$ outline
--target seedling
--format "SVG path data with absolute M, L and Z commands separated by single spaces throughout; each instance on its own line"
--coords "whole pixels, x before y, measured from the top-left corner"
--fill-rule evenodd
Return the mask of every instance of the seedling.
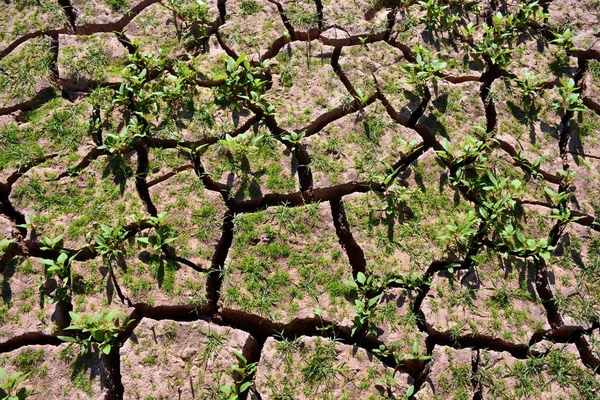
M 362 36 L 358 38 L 361 44 L 361 48 L 363 48 L 368 49 L 367 42 L 368 37 L 366 36 Z
M 26 223 L 16 225 L 16 227 L 21 228 L 22 228 L 34 231 L 34 230 L 38 230 L 38 226 L 36 222 L 37 218 L 37 217 L 32 210 L 25 218 Z
M 238 400 L 242 394 L 243 394 L 252 386 L 253 382 L 249 379 L 256 371 L 258 364 L 256 363 L 248 363 L 247 359 L 239 352 L 234 352 L 240 364 L 232 366 L 228 371 L 234 377 L 234 382 L 230 385 L 220 385 L 220 390 L 227 400 Z
M 46 285 L 42 284 L 40 285 L 40 289 L 44 295 L 50 297 L 50 303 L 53 304 L 62 301 L 70 301 L 71 297 L 71 287 L 72 283 L 71 272 L 71 263 L 77 255 L 75 255 L 69 258 L 67 254 L 62 251 L 56 260 L 41 259 L 40 261 L 45 265 L 45 277 L 49 279 L 56 275 L 57 288 L 54 290 L 54 294 L 44 292 Z
M 523 28 L 526 26 L 528 21 L 532 20 L 539 20 L 537 19 L 545 20 L 550 17 L 550 13 L 544 13 L 543 9 L 540 5 L 538 0 L 534 1 L 528 1 L 523 3 L 519 3 L 518 7 L 517 20 L 517 27 Z
M 297 144 L 305 137 L 306 133 L 305 131 L 299 132 L 291 131 L 281 135 L 282 139 L 288 142 L 292 145 L 292 151 L 295 151 L 296 149 Z
M 514 78 L 513 80 L 522 91 L 525 98 L 531 100 L 538 96 L 541 89 L 541 85 L 545 82 L 540 80 L 533 74 L 525 71 L 522 78 Z
M 377 349 L 373 349 L 372 353 L 380 357 L 387 357 L 392 356 L 396 365 L 398 365 L 407 360 L 418 360 L 427 361 L 432 359 L 432 356 L 428 355 L 424 355 L 420 353 L 420 349 L 418 341 L 414 341 L 411 349 L 411 353 L 404 355 L 396 351 L 391 349 L 382 343 Z
M 52 239 L 46 236 L 43 237 L 41 241 L 43 245 L 42 247 L 41 245 L 41 250 L 55 250 L 62 246 L 63 238 L 62 234 Z
M 90 354 L 98 356 L 99 352 L 108 355 L 112 349 L 120 345 L 118 338 L 122 331 L 134 321 L 128 318 L 123 314 L 117 315 L 119 310 L 113 310 L 107 313 L 103 312 L 90 316 L 81 316 L 73 312 L 69 312 L 71 319 L 71 325 L 64 330 L 71 330 L 78 331 L 75 337 L 69 336 L 58 336 L 59 339 L 69 342 L 80 344 L 81 348 L 81 355 Z
M 494 65 L 498 65 L 501 69 L 502 68 L 506 67 L 510 61 L 510 58 L 512 51 L 509 47 L 504 47 L 500 44 L 494 42 L 489 36 L 485 36 L 483 43 L 476 44 L 476 49 L 475 53 L 480 55 L 484 58 L 488 60 Z M 486 29 L 484 26 L 484 30 Z
M 4 240 L 1 240 L 0 243 L 0 259 L 5 255 L 6 251 L 13 242 L 14 244 L 15 240 L 13 239 L 8 239 Z
M 138 242 L 152 247 L 154 251 L 162 251 L 166 245 L 176 240 L 170 227 L 165 224 L 166 217 L 167 213 L 161 213 L 156 216 L 158 217 L 149 216 L 148 221 L 156 235 L 150 236 L 141 236 L 137 238 Z
M 128 122 L 128 123 L 118 134 L 108 133 L 106 134 L 102 145 L 97 148 L 106 150 L 112 154 L 122 153 L 130 149 L 135 139 L 139 137 L 143 137 L 147 136 L 147 126 L 139 120 L 137 116 L 133 116 Z
M 473 22 L 469 22 L 465 27 L 461 27 L 461 31 L 462 35 L 468 38 L 473 36 L 477 28 L 477 24 L 476 26 Z
M 427 24 L 430 29 L 439 29 L 446 30 L 459 19 L 456 15 L 452 15 L 449 11 L 449 5 L 441 5 L 439 0 L 429 0 L 425 1 L 419 1 L 418 4 L 425 10 L 426 14 L 421 20 Z
M 242 104 L 241 100 L 245 100 L 251 105 L 256 106 L 263 111 L 264 115 L 273 115 L 275 109 L 268 102 L 265 95 L 269 81 L 259 78 L 264 72 L 264 66 L 254 67 L 250 63 L 246 58 L 245 54 L 241 54 L 237 60 L 230 57 L 226 58 L 226 70 L 223 78 L 225 82 L 221 85 L 216 87 L 213 92 L 216 104 L 223 107 L 228 107 L 236 109 Z
M 361 106 L 361 107 L 366 105 L 367 104 L 370 97 L 369 95 L 364 92 L 363 91 L 362 89 L 358 88 L 356 90 L 356 97 L 355 95 L 356 100 L 358 100 Z
M 574 36 L 573 32 L 570 28 L 566 28 L 562 34 L 560 33 L 554 32 L 555 39 L 549 42 L 555 44 L 560 48 L 566 51 L 574 50 L 576 47 L 574 42 L 580 38 L 580 36 Z
M 438 239 L 444 243 L 448 243 L 453 242 L 460 248 L 467 246 L 471 239 L 476 233 L 478 227 L 482 220 L 478 217 L 474 211 L 470 210 L 466 215 L 459 215 L 458 218 L 454 220 L 445 226 L 445 233 L 439 236 Z
M 392 284 L 401 284 L 401 282 L 395 278 L 384 279 L 373 275 L 367 277 L 364 273 L 358 272 L 355 280 L 345 280 L 344 283 L 359 294 L 360 298 L 355 299 L 353 308 L 356 312 L 353 320 L 354 324 L 352 331 L 352 336 L 366 327 L 369 334 L 376 334 L 376 327 L 370 322 L 373 316 L 376 308 L 383 295 L 385 290 Z
M 574 112 L 578 111 L 580 112 L 584 112 L 588 109 L 584 105 L 579 92 L 580 88 L 575 85 L 575 81 L 571 78 L 567 79 L 562 77 L 560 80 L 560 86 L 556 86 L 554 89 L 560 98 L 558 101 L 555 101 L 549 106 L 557 112 L 565 112 L 569 111 Z
M 254 153 L 259 149 L 259 145 L 265 136 L 261 135 L 253 136 L 247 132 L 234 137 L 228 134 L 226 134 L 224 138 L 219 140 L 217 144 L 218 146 L 231 152 L 235 156 L 239 156 L 243 157 Z
M 425 277 L 421 274 L 412 270 L 411 270 L 407 276 L 403 276 L 396 279 L 394 283 L 399 285 L 409 291 L 420 291 L 422 284 L 431 285 L 431 279 L 427 280 L 426 281 Z
M 6 371 L 4 368 L 0 368 L 0 400 L 24 400 L 29 399 L 31 395 L 37 394 L 32 390 L 22 386 L 27 378 L 31 375 L 31 372 L 26 373 L 20 372 L 16 372 L 8 376 Z
M 198 0 L 190 2 L 181 0 L 168 0 L 162 4 L 172 11 L 183 21 L 190 26 L 205 25 L 208 21 L 207 19 L 209 11 L 205 1 L 201 0 Z
M 110 227 L 104 224 L 101 224 L 102 233 L 94 235 L 95 249 L 105 260 L 109 261 L 112 259 L 117 259 L 122 256 L 123 252 L 124 242 L 127 236 L 127 234 L 120 225 Z
M 383 180 L 383 185 L 387 188 L 383 195 L 384 205 L 386 215 L 390 216 L 397 215 L 402 209 L 404 204 L 408 200 L 416 193 L 416 189 L 408 189 L 401 185 L 395 185 L 388 187 L 390 183 L 387 178 Z M 392 177 L 396 175 L 394 174 Z
M 405 80 L 415 85 L 423 85 L 433 80 L 436 80 L 436 76 L 447 66 L 447 63 L 436 59 L 432 53 L 424 47 L 420 45 L 417 45 L 412 49 L 415 54 L 415 62 L 402 65 L 402 67 L 407 76 L 406 76 Z

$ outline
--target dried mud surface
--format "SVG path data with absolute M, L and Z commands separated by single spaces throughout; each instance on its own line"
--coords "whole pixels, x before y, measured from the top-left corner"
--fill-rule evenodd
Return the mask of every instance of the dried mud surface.
M 477 55 L 477 45 L 486 39 L 481 26 L 494 26 L 495 18 L 518 13 L 518 1 L 428 1 L 447 6 L 460 17 L 453 27 L 429 26 L 422 5 L 415 1 L 299 0 L 211 0 L 201 23 L 175 13 L 173 4 L 194 5 L 195 1 L 7 0 L 0 22 L 0 269 L 0 367 L 30 373 L 24 385 L 34 390 L 33 399 L 229 399 L 226 388 L 241 387 L 240 399 L 596 399 L 600 397 L 600 196 L 600 30 L 600 3 L 596 0 L 542 0 L 535 3 L 546 16 L 519 26 L 509 59 L 501 65 L 489 54 Z M 147 120 L 153 132 L 112 153 L 104 148 L 107 135 L 124 132 L 123 120 L 138 112 L 132 99 L 124 110 L 103 114 L 94 101 L 133 79 L 124 75 L 131 58 L 143 53 L 168 60 L 141 78 L 144 84 L 171 84 L 187 62 L 195 72 L 192 97 L 155 110 Z M 224 85 L 225 60 L 243 55 L 271 81 L 264 97 L 274 108 L 272 115 L 248 100 L 237 109 L 215 106 L 214 91 Z M 83 334 L 68 330 L 74 312 L 85 316 L 114 309 L 134 321 L 121 330 L 109 354 L 78 356 L 79 347 L 58 338 Z M 41 260 L 57 260 L 61 253 L 72 257 L 68 300 L 52 304 L 43 298 L 61 283 L 49 277 Z M 411 82 L 406 72 L 420 60 L 415 44 L 447 63 L 423 84 Z M 153 230 L 150 221 L 165 212 L 174 241 L 154 250 L 135 241 Z M 120 226 L 124 236 L 118 257 L 102 256 L 96 235 L 103 226 Z M 529 71 L 539 77 L 533 102 L 525 99 L 515 81 Z M 572 79 L 580 109 L 555 108 L 568 79 Z M 376 299 L 366 324 L 356 325 L 357 302 Z M 577 34 L 571 47 L 560 47 L 553 40 L 569 26 Z M 361 292 L 350 284 L 365 278 L 387 282 Z M 517 228 L 528 240 L 507 239 L 507 228 Z M 42 237 L 64 237 L 55 248 L 47 248 Z M 469 22 L 480 28 L 471 35 L 463 29 Z M 238 371 L 250 364 L 247 376 Z

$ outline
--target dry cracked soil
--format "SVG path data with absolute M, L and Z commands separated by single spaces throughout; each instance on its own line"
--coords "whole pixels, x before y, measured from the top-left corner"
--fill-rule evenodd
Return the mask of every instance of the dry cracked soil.
M 3 0 L 0 17 L 0 399 L 421 399 L 600 399 L 600 29 L 600 0 Z

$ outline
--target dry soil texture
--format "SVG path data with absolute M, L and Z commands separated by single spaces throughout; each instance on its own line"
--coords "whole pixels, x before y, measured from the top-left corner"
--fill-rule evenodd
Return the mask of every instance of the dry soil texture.
M 600 399 L 600 30 L 600 0 L 3 0 L 0 13 L 0 394 L 36 399 L 580 399 Z

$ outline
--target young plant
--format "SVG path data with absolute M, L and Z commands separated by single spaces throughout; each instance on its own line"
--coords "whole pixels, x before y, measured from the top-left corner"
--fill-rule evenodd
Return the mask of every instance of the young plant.
M 539 0 L 532 1 L 520 2 L 518 6 L 518 12 L 516 16 L 516 23 L 517 27 L 521 28 L 525 28 L 530 20 L 545 20 L 550 17 L 550 14 L 544 12 L 540 4 Z
M 261 135 L 253 136 L 249 133 L 244 133 L 233 137 L 227 133 L 223 139 L 218 139 L 217 146 L 228 151 L 236 158 L 248 156 L 259 150 L 259 145 L 265 136 Z
M 147 136 L 147 128 L 136 115 L 129 119 L 127 124 L 118 134 L 108 133 L 105 134 L 102 145 L 98 146 L 98 149 L 106 150 L 112 154 L 122 153 L 130 149 L 135 139 L 141 137 Z
M 137 242 L 150 246 L 156 252 L 160 252 L 164 250 L 166 246 L 176 240 L 174 236 L 172 228 L 165 223 L 167 213 L 161 213 L 154 217 L 149 217 L 148 221 L 155 235 L 143 236 L 137 237 Z
M 475 32 L 477 28 L 477 24 L 476 26 L 473 22 L 469 22 L 466 26 L 462 27 L 461 26 L 460 32 L 464 37 L 468 38 L 472 38 L 472 37 Z
M 557 112 L 577 112 L 575 111 L 583 112 L 587 110 L 580 96 L 579 90 L 580 88 L 575 85 L 575 81 L 571 78 L 567 79 L 561 77 L 560 82 L 561 85 L 554 88 L 555 91 L 559 97 L 559 100 L 553 102 L 550 107 Z
M 25 381 L 31 374 L 31 372 L 26 373 L 20 372 L 16 372 L 8 376 L 6 371 L 4 368 L 0 368 L 0 400 L 26 400 L 36 393 L 32 390 L 22 386 Z
M 59 339 L 69 342 L 80 344 L 81 348 L 81 355 L 90 354 L 97 356 L 101 352 L 108 355 L 114 347 L 119 346 L 118 336 L 123 332 L 123 330 L 134 321 L 128 318 L 124 314 L 118 315 L 118 310 L 113 310 L 107 313 L 103 311 L 95 315 L 89 316 L 81 316 L 73 312 L 69 312 L 71 319 L 71 325 L 64 329 L 78 331 L 75 337 L 67 336 L 58 336 Z
M 255 67 L 250 64 L 244 53 L 236 60 L 230 57 L 226 58 L 226 71 L 223 77 L 224 83 L 216 87 L 213 92 L 216 104 L 222 107 L 226 107 L 238 109 L 243 102 L 242 100 L 246 100 L 249 104 L 257 107 L 262 110 L 265 115 L 273 115 L 274 111 L 274 107 L 267 102 L 265 93 L 269 84 L 268 80 L 261 79 L 258 77 L 264 73 L 264 66 Z
M 356 313 L 353 321 L 354 325 L 352 331 L 353 336 L 364 329 L 371 334 L 376 334 L 376 328 L 371 322 L 373 316 L 376 308 L 383 295 L 385 290 L 393 283 L 399 283 L 395 278 L 384 279 L 371 274 L 368 278 L 363 272 L 358 272 L 355 280 L 345 280 L 344 283 L 359 294 L 360 299 L 355 299 L 353 308 Z
M 11 244 L 15 242 L 15 240 L 13 239 L 6 239 L 4 240 L 0 240 L 0 260 L 6 253 L 6 252 Z
M 513 40 L 518 31 L 516 24 L 516 19 L 514 14 L 504 15 L 498 11 L 492 18 L 492 25 L 484 23 L 482 25 L 484 32 L 483 42 L 475 44 L 475 53 L 493 65 L 503 68 L 510 62 L 510 56 L 513 50 Z
M 364 107 L 367 103 L 370 97 L 370 96 L 361 89 L 357 87 L 356 91 L 356 95 L 355 97 L 358 102 L 359 102 L 361 107 Z
M 56 260 L 43 259 L 39 260 L 45 265 L 45 275 L 47 279 L 55 278 L 57 286 L 50 293 L 45 290 L 47 284 L 40 284 L 40 290 L 42 294 L 50 298 L 50 303 L 54 304 L 61 301 L 70 301 L 71 297 L 71 290 L 72 282 L 70 265 L 75 256 L 69 258 L 67 254 L 62 251 Z
M 412 270 L 411 270 L 407 276 L 403 276 L 395 279 L 394 283 L 400 286 L 408 291 L 420 291 L 422 284 L 431 285 L 431 278 L 428 280 L 421 274 Z
M 466 249 L 472 238 L 476 234 L 479 224 L 483 221 L 476 214 L 474 211 L 470 210 L 466 215 L 459 215 L 458 218 L 452 221 L 445 226 L 445 232 L 437 238 L 444 243 L 451 243 L 460 249 Z
M 376 334 L 376 327 L 370 322 L 374 314 L 375 309 L 383 294 L 379 294 L 373 297 L 362 299 L 356 299 L 354 306 L 352 306 L 356 313 L 353 319 L 352 335 L 354 335 L 358 332 L 365 328 L 366 328 L 368 333 L 372 334 Z
M 297 144 L 305 137 L 306 133 L 305 131 L 300 132 L 290 131 L 282 135 L 281 134 L 281 138 L 292 145 L 292 151 L 295 151 Z
M 386 215 L 391 216 L 397 215 L 402 212 L 404 208 L 405 202 L 411 198 L 416 192 L 416 189 L 408 189 L 401 185 L 392 185 L 386 188 L 385 192 L 383 193 L 383 197 L 384 207 Z M 383 184 L 386 185 L 385 179 Z
M 544 82 L 531 73 L 527 71 L 523 73 L 523 78 L 514 78 L 513 80 L 516 84 L 522 91 L 525 98 L 530 101 L 539 95 L 540 89 L 541 91 L 541 86 Z
M 52 239 L 46 236 L 43 237 L 41 241 L 42 243 L 41 250 L 46 251 L 55 250 L 62 246 L 63 238 L 62 234 L 56 237 L 57 238 Z
M 581 36 L 574 36 L 573 30 L 572 32 L 570 28 L 567 28 L 562 34 L 560 33 L 554 32 L 555 39 L 549 43 L 555 44 L 560 48 L 566 51 L 574 50 L 576 47 L 574 43 Z
M 503 68 L 507 66 L 510 61 L 510 58 L 512 51 L 511 49 L 493 41 L 490 36 L 486 36 L 483 42 L 476 44 L 475 49 L 475 53 L 487 60 L 493 65 L 497 65 L 498 67 Z M 486 28 L 484 25 L 484 31 Z
M 458 20 L 458 16 L 450 14 L 449 5 L 442 5 L 439 0 L 428 0 L 426 1 L 418 1 L 418 5 L 425 11 L 425 15 L 422 17 L 421 21 L 427 24 L 430 29 L 434 30 L 438 29 L 445 30 L 449 28 Z
M 386 357 L 393 356 L 395 364 L 399 364 L 405 361 L 419 360 L 424 361 L 432 360 L 432 356 L 428 355 L 421 354 L 419 345 L 418 341 L 414 341 L 411 349 L 411 353 L 407 354 L 402 354 L 397 351 L 391 349 L 384 344 L 379 345 L 379 348 L 373 350 L 373 354 L 374 354 L 380 357 Z
M 110 268 L 112 261 L 120 259 L 123 255 L 124 247 L 124 242 L 127 237 L 127 232 L 119 225 L 111 227 L 101 223 L 101 227 L 102 233 L 94 235 L 95 246 L 93 247 L 99 255 L 101 255 L 103 259 Z M 88 239 L 91 235 L 91 233 L 87 233 Z
M 201 0 L 197 0 L 193 2 L 182 0 L 168 0 L 162 3 L 166 8 L 170 9 L 185 25 L 183 30 L 188 31 L 205 26 L 209 23 L 208 16 L 209 18 L 209 9 L 205 1 Z
M 240 353 L 236 352 L 235 354 L 240 364 L 231 367 L 228 371 L 234 379 L 234 382 L 230 385 L 220 385 L 219 389 L 224 396 L 224 399 L 231 400 L 238 400 L 252 385 L 251 376 L 257 371 L 257 363 L 248 363 L 247 359 Z
M 406 81 L 415 85 L 423 85 L 431 81 L 436 79 L 437 75 L 447 66 L 447 63 L 439 60 L 428 50 L 424 47 L 420 45 L 415 45 L 412 50 L 415 54 L 415 62 L 402 65 L 402 68 L 406 75 Z

